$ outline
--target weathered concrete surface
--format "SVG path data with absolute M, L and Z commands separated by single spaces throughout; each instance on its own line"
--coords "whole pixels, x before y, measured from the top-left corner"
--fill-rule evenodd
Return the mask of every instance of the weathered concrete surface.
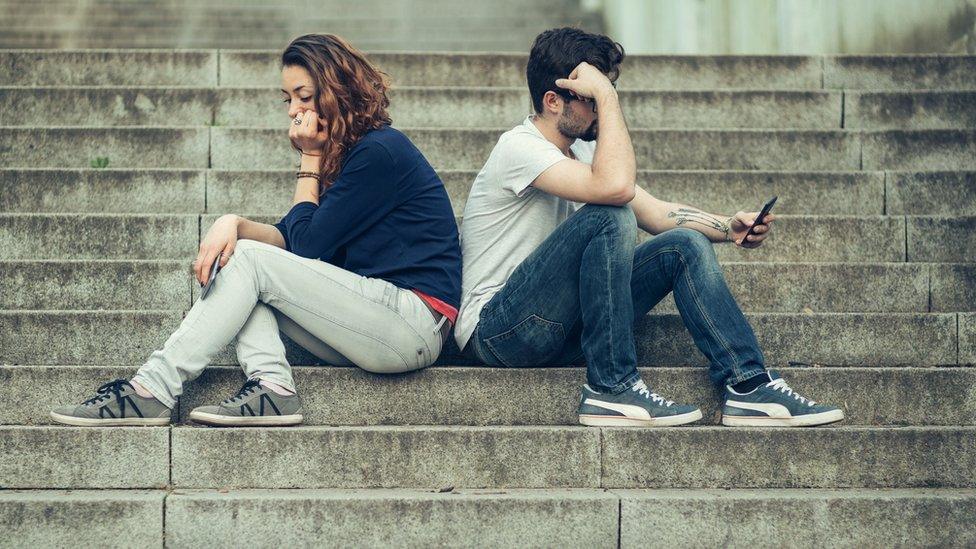
M 158 50 L 154 51 L 118 50 L 95 51 L 19 50 L 0 50 L 0 85 L 35 86 L 153 86 L 186 85 L 213 86 L 217 84 L 217 50 Z
M 412 490 L 267 490 L 215 491 L 179 490 L 166 499 L 166 546 L 171 547 L 309 546 L 326 547 L 458 547 L 462 546 L 499 547 L 587 546 L 612 548 L 617 546 L 619 501 L 616 496 L 604 491 L 579 489 L 555 490 L 458 490 L 443 494 Z M 269 522 L 283 527 L 267 528 Z
M 71 310 L 125 309 L 184 309 L 190 307 L 190 283 L 189 262 L 169 261 L 128 261 L 51 260 L 47 261 L 0 261 L 0 309 L 48 309 Z
M 603 486 L 613 488 L 711 488 L 838 488 L 855 487 L 878 488 L 921 487 L 973 488 L 974 483 L 972 471 L 976 465 L 976 427 L 915 427 L 893 428 L 843 427 L 805 429 L 787 428 L 680 427 L 665 429 L 603 429 Z
M 976 511 L 976 494 L 973 490 L 900 489 L 890 490 L 612 490 L 621 500 L 620 548 L 645 547 L 648 539 L 669 546 L 696 547 L 753 547 L 757 546 L 822 547 L 970 546 L 976 543 L 976 532 L 971 525 Z
M 913 216 L 907 218 L 907 252 L 909 261 L 918 262 L 976 262 L 976 216 L 943 217 Z
M 936 172 L 887 172 L 886 177 L 886 190 L 885 194 L 886 210 L 887 215 L 976 215 L 976 172 L 966 171 Z
M 821 88 L 820 58 L 806 56 L 627 56 L 621 70 L 619 89 L 738 89 L 808 90 Z M 370 53 L 368 58 L 390 75 L 397 86 L 506 86 L 525 87 L 526 54 L 431 53 L 418 56 L 405 53 Z M 278 52 L 266 51 L 221 51 L 220 56 L 220 86 L 275 86 L 279 83 Z
M 169 429 L 156 427 L 94 428 L 59 426 L 42 427 L 2 426 L 0 433 L 0 488 L 99 488 L 146 488 L 163 487 L 169 483 Z
M 976 365 L 976 313 L 960 313 L 958 316 L 959 332 L 958 355 L 959 364 Z
M 599 430 L 576 427 L 336 427 L 222 429 L 175 427 L 172 433 L 172 482 L 179 488 L 242 487 L 264 488 L 321 487 L 362 488 L 439 488 L 447 486 L 475 488 L 594 487 L 599 486 L 600 472 Z M 240 453 L 241 437 L 247 437 L 249 452 Z
M 746 317 L 755 331 L 767 365 L 779 367 L 793 361 L 825 365 L 891 366 L 898 365 L 928 366 L 956 364 L 956 320 L 954 314 L 878 314 L 844 313 L 793 314 L 779 313 L 747 313 Z M 697 349 L 678 314 L 649 314 L 637 324 L 635 336 L 639 363 L 672 366 L 691 364 L 704 366 L 708 363 Z
M 880 55 L 876 56 L 826 56 L 823 61 L 823 87 L 827 89 L 921 90 L 971 90 L 976 88 L 976 56 L 936 55 Z
M 865 132 L 861 134 L 862 148 L 862 168 L 868 170 L 976 170 L 976 130 L 954 130 L 890 130 L 874 132 Z
M 931 266 L 931 310 L 940 312 L 963 311 L 976 311 L 976 264 L 939 264 Z
M 863 129 L 939 129 L 951 128 L 966 129 L 976 127 L 976 93 L 969 91 L 950 92 L 946 91 L 913 91 L 909 92 L 845 92 L 844 127 L 852 130 Z
M 213 118 L 214 105 L 218 102 L 215 88 L 147 88 L 25 87 L 21 88 L 0 88 L 0 112 L 4 113 L 4 126 L 45 127 L 53 119 L 58 120 L 58 125 L 96 127 L 152 126 L 156 127 L 209 126 Z M 265 109 L 271 110 L 266 102 Z
M 67 547 L 90 546 L 120 548 L 131 547 L 135 539 L 141 547 L 163 547 L 163 502 L 166 496 L 166 491 L 107 490 L 87 491 L 37 491 L 3 490 L 0 494 L 0 524 L 3 528 L 4 539 L 0 540 L 1 547 Z
M 191 259 L 196 256 L 199 245 L 198 235 L 199 221 L 197 215 L 175 214 L 146 215 L 130 214 L 0 214 L 0 247 L 4 250 L 3 259 L 99 259 L 162 260 Z
M 206 171 L 147 169 L 129 170 L 108 168 L 102 169 L 0 169 L 0 212 L 45 213 L 90 213 L 94 214 L 117 213 L 133 214 L 138 213 L 199 213 L 205 210 Z
M 109 168 L 209 168 L 209 128 L 161 128 L 149 127 L 127 128 L 44 127 L 37 128 L 0 127 L 0 167 L 45 168 L 91 168 L 96 159 L 107 158 Z

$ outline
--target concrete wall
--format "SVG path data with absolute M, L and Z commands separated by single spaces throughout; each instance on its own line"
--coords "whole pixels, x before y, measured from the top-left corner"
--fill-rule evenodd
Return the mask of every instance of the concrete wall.
M 813 54 L 878 53 L 976 53 L 976 0 L 586 0 L 584 4 L 602 7 L 608 33 L 623 44 L 629 53 L 678 54 Z

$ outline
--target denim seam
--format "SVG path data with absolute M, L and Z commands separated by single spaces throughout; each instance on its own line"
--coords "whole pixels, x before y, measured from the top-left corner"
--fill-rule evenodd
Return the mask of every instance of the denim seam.
M 672 253 L 676 254 L 682 264 L 683 273 L 686 278 L 694 302 L 699 311 L 709 327 L 725 351 L 733 358 L 736 363 L 739 361 L 738 355 L 731 350 L 725 340 L 717 330 L 713 321 L 702 306 L 698 293 L 692 281 L 692 277 L 688 274 L 687 263 L 681 251 L 674 247 L 667 247 L 660 250 L 641 263 L 641 265 L 665 253 Z M 737 367 L 730 368 L 734 374 L 739 375 Z
M 687 262 L 680 250 L 675 250 L 683 266 L 683 274 L 686 280 L 696 307 L 699 311 L 713 335 L 728 355 L 733 358 L 733 366 L 732 370 L 735 374 L 738 369 L 735 365 L 739 363 L 740 359 L 736 353 L 730 348 L 728 343 L 715 325 L 713 320 L 703 306 L 698 292 L 688 271 Z

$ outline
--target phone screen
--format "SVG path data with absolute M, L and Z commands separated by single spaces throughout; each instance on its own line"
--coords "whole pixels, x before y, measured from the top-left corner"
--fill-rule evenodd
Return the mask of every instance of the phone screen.
M 760 212 L 757 216 L 753 224 L 749 229 L 746 234 L 743 238 L 743 243 L 745 243 L 748 236 L 755 234 L 753 231 L 754 227 L 761 222 L 765 216 L 769 213 L 773 206 L 776 202 L 778 197 L 774 195 L 762 208 Z

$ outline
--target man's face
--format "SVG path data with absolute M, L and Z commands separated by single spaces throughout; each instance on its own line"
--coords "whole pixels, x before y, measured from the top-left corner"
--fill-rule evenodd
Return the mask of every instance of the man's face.
M 598 115 L 593 110 L 594 101 L 590 100 L 586 102 L 575 99 L 564 100 L 563 109 L 557 121 L 557 128 L 560 133 L 568 138 L 586 141 L 595 141 L 598 136 Z

